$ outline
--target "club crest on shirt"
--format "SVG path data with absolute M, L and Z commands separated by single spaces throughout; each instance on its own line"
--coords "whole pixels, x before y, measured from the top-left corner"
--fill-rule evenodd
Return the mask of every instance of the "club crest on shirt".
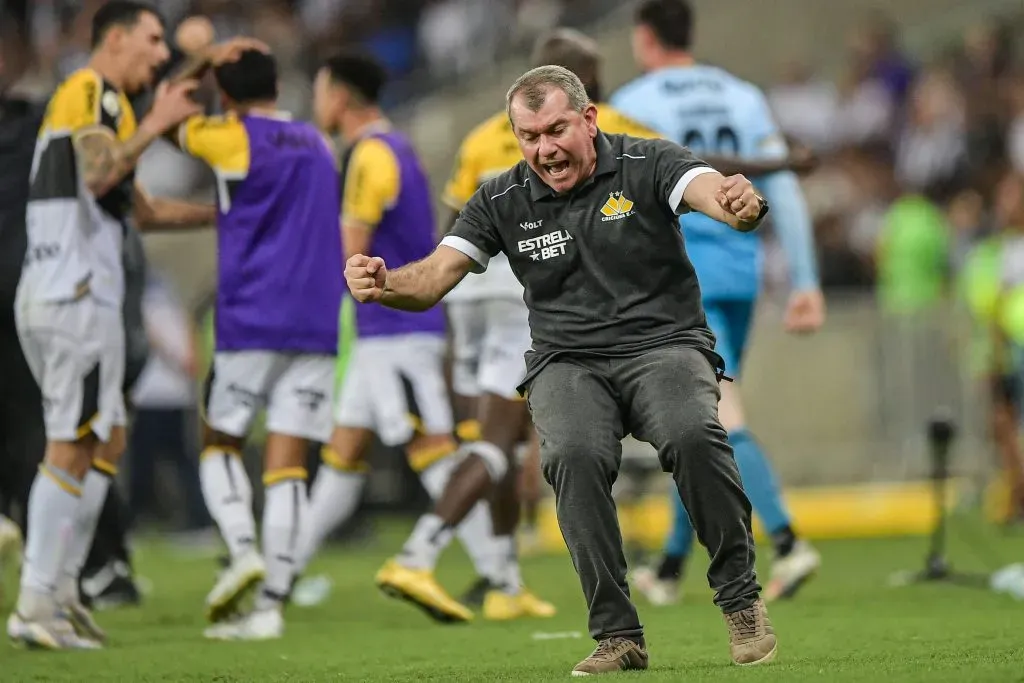
M 101 98 L 101 105 L 104 111 L 111 117 L 116 119 L 120 114 L 120 106 L 117 95 L 111 91 L 105 91 Z
M 618 191 L 609 194 L 609 198 L 605 203 L 600 210 L 602 216 L 601 221 L 608 221 L 619 220 L 631 216 L 636 212 L 633 209 L 634 203 Z

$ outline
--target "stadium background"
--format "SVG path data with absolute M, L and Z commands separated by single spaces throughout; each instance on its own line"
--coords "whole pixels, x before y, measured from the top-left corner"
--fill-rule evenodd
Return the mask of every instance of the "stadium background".
M 919 533 L 930 527 L 933 511 L 928 499 L 925 423 L 939 405 L 952 410 L 960 431 L 953 502 L 984 505 L 996 516 L 1000 492 L 987 425 L 987 406 L 976 335 L 963 305 L 958 267 L 987 222 L 991 189 L 1005 166 L 1024 172 L 1024 79 L 1018 73 L 1014 37 L 1024 25 L 1021 0 L 855 0 L 693 1 L 699 18 L 695 53 L 765 87 L 785 132 L 814 151 L 822 163 L 803 183 L 813 212 L 830 318 L 823 332 L 811 338 L 794 339 L 781 331 L 786 268 L 768 229 L 765 296 L 759 309 L 744 386 L 750 424 L 773 455 L 801 530 L 812 538 Z M 626 4 L 609 0 L 297 0 L 291 2 L 179 0 L 158 3 L 173 23 L 194 13 L 211 17 L 220 39 L 244 31 L 271 43 L 283 66 L 282 108 L 308 117 L 312 75 L 319 58 L 342 45 L 359 45 L 379 55 L 396 77 L 386 96 L 388 115 L 415 140 L 438 196 L 463 133 L 502 105 L 505 86 L 526 67 L 525 52 L 538 31 L 557 24 L 576 25 L 596 37 L 605 52 L 604 84 L 607 94 L 635 74 L 629 51 L 630 12 Z M 97 2 L 7 2 L 1 22 L 8 66 L 22 75 L 16 90 L 43 99 L 59 78 L 84 61 L 89 13 Z M 209 232 L 146 237 L 152 267 L 166 277 L 202 330 L 214 282 L 215 237 Z M 372 456 L 373 474 L 357 526 L 362 529 L 379 512 L 414 512 L 426 501 L 398 453 L 377 449 Z M 154 194 L 209 196 L 212 186 L 204 171 L 166 147 L 154 147 L 143 160 L 139 174 Z M 626 534 L 639 544 L 657 544 L 668 522 L 662 479 L 647 480 L 654 495 L 638 499 L 630 476 L 620 485 Z M 159 506 L 146 511 L 146 523 L 162 530 L 181 526 L 181 494 L 174 477 L 157 476 Z M 945 186 L 933 214 L 917 205 L 896 215 L 890 208 L 936 183 Z M 629 441 L 626 451 L 638 472 L 648 463 L 646 446 Z M 887 235 L 920 239 L 909 252 L 885 249 Z M 553 550 L 562 544 L 551 517 L 544 518 L 545 539 Z M 254 473 L 259 467 L 257 438 L 247 460 Z M 134 452 L 125 470 L 155 453 Z M 886 26 L 894 43 L 885 47 Z M 195 433 L 195 414 L 186 428 Z

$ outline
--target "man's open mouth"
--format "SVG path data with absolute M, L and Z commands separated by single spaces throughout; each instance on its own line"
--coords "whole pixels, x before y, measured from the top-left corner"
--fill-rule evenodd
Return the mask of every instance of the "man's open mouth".
M 549 176 L 556 179 L 564 176 L 569 170 L 569 161 L 559 161 L 543 165 Z

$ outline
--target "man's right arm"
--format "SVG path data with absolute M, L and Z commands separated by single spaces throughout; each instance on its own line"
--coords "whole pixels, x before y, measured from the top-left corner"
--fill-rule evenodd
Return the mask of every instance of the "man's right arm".
M 460 251 L 442 243 L 426 258 L 389 272 L 388 271 L 380 303 L 391 308 L 409 311 L 424 311 L 434 306 L 470 272 L 473 266 L 473 260 Z
M 84 130 L 74 136 L 74 144 L 80 172 L 86 188 L 96 197 L 102 197 L 121 182 L 132 170 L 145 150 L 163 131 L 155 129 L 152 125 L 146 126 L 145 120 L 134 136 L 125 141 L 119 141 L 109 129 L 96 126 Z
M 199 107 L 188 96 L 197 84 L 193 81 L 185 81 L 172 85 L 161 84 L 151 110 L 139 125 L 134 135 L 126 140 L 119 140 L 112 130 L 100 124 L 94 105 L 90 107 L 88 95 L 81 104 L 76 102 L 68 105 L 79 111 L 79 115 L 72 114 L 72 139 L 75 147 L 76 157 L 83 182 L 94 197 L 103 197 L 130 173 L 147 147 L 165 132 L 199 111 Z
M 470 272 L 481 273 L 486 269 L 489 259 L 501 250 L 501 241 L 482 190 L 478 190 L 462 210 L 450 232 L 442 240 L 440 245 L 426 258 L 386 273 L 386 279 L 380 284 L 382 291 L 378 297 L 371 297 L 362 300 L 379 300 L 384 306 L 411 311 L 424 311 L 435 305 Z M 370 278 L 380 269 L 378 264 L 369 269 Z M 349 283 L 354 292 L 358 285 L 350 279 Z M 364 281 L 363 289 L 373 288 L 367 287 Z

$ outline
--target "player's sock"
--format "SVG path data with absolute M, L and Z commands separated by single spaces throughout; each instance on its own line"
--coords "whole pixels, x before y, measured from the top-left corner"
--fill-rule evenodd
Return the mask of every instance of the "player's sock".
M 502 561 L 502 577 L 500 583 L 501 590 L 510 595 L 517 595 L 521 592 L 523 585 L 516 547 L 515 537 L 511 535 L 505 535 L 495 537 L 495 543 Z
M 288 597 L 296 571 L 296 559 L 303 525 L 307 522 L 308 509 L 306 487 L 307 471 L 303 466 L 269 471 L 264 474 L 265 497 L 262 530 L 262 542 L 266 572 L 262 591 L 256 602 L 256 608 L 260 610 L 280 607 Z
M 493 532 L 493 522 L 489 505 L 484 501 L 479 501 L 455 529 L 456 536 L 469 557 L 478 575 L 486 579 L 493 585 L 500 585 L 504 575 L 504 553 Z
M 455 534 L 469 557 L 478 575 L 495 585 L 500 584 L 502 579 L 503 558 L 500 549 L 496 546 L 493 531 L 493 525 L 489 505 L 482 501 L 476 504 L 455 530 Z M 425 489 L 435 502 L 439 499 L 453 472 L 461 460 L 455 457 L 444 457 L 420 472 L 420 477 Z
M 81 501 L 81 482 L 68 473 L 44 463 L 35 477 L 28 499 L 27 510 L 27 522 L 28 534 L 20 583 L 21 591 L 17 609 L 25 619 L 46 618 L 51 616 L 37 613 L 44 601 L 40 601 L 40 596 L 52 596 L 62 572 L 64 559 L 74 528 L 78 507 Z
M 442 551 L 447 547 L 454 535 L 453 528 L 435 514 L 426 514 L 420 517 L 412 533 L 406 542 L 399 556 L 399 563 L 411 569 L 433 570 Z
M 81 489 L 81 499 L 76 511 L 76 518 L 64 563 L 63 574 L 58 587 L 58 598 L 61 602 L 78 599 L 78 582 L 94 539 L 99 519 L 111 485 L 118 471 L 116 466 L 100 458 L 96 458 L 83 481 Z
M 322 464 L 314 481 L 309 497 L 308 514 L 304 523 L 297 561 L 297 572 L 301 574 L 315 555 L 325 539 L 354 513 L 358 506 L 366 479 L 367 468 L 363 462 L 353 466 L 343 463 L 334 451 L 326 447 L 321 452 Z
M 760 518 L 764 528 L 769 530 L 777 553 L 784 557 L 791 549 L 796 539 L 791 527 L 791 519 L 782 499 L 781 491 L 773 470 L 759 445 L 746 429 L 739 429 L 729 433 L 729 440 L 733 448 L 736 462 L 744 487 L 753 509 Z
M 668 581 L 679 581 L 682 577 L 687 557 L 684 555 L 671 555 L 666 552 L 663 556 L 656 570 L 656 575 L 659 580 Z
M 688 514 L 677 491 L 673 491 L 670 495 L 673 505 L 673 524 L 672 529 L 666 541 L 663 560 L 658 572 L 658 579 L 673 579 L 678 580 L 681 576 L 685 561 L 692 549 L 694 533 Z
M 252 508 L 252 487 L 242 462 L 241 455 L 237 450 L 214 447 L 207 447 L 201 456 L 199 472 L 203 496 L 210 514 L 220 530 L 232 558 L 235 559 L 255 547 L 256 531 Z

